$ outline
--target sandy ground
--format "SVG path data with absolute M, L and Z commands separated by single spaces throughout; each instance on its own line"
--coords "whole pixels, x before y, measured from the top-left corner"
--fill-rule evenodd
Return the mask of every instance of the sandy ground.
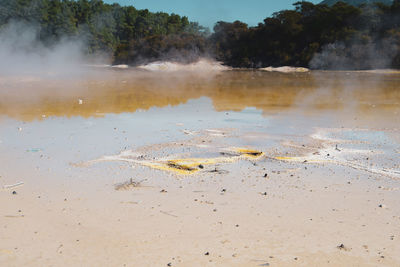
M 58 116 L 32 121 L 5 118 L 0 123 L 0 266 L 400 266 L 400 143 L 400 133 L 394 121 L 378 122 L 371 128 L 371 120 L 354 120 L 355 116 L 327 124 L 328 114 L 300 114 L 296 112 L 266 116 L 252 110 L 215 112 L 208 100 L 201 99 L 174 107 L 163 107 L 133 114 L 125 113 L 97 118 L 70 118 Z M 186 170 L 186 164 L 171 166 L 171 160 L 198 159 L 198 163 L 190 166 L 193 172 Z M 253 157 L 238 153 L 245 148 L 264 153 Z M 154 168 L 154 164 L 169 164 L 170 169 Z M 156 127 L 149 118 L 156 118 Z M 215 162 L 221 156 L 224 160 Z

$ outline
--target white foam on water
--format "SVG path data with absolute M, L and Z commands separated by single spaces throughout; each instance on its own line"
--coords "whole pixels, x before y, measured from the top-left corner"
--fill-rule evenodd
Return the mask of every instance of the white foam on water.
M 317 128 L 315 133 L 311 134 L 310 137 L 316 140 L 323 142 L 318 150 L 318 153 L 312 152 L 306 154 L 302 156 L 288 157 L 279 157 L 275 159 L 286 161 L 304 163 L 334 164 L 351 168 L 396 179 L 400 179 L 400 169 L 390 169 L 376 164 L 372 165 L 371 163 L 365 161 L 364 159 L 372 155 L 377 155 L 384 156 L 385 152 L 380 150 L 362 149 L 347 148 L 343 147 L 338 148 L 336 144 L 347 143 L 355 144 L 368 143 L 368 142 L 361 140 L 335 139 L 329 136 L 332 133 L 339 133 L 350 129 L 325 129 Z M 356 131 L 364 132 L 369 130 L 363 129 L 357 129 Z M 351 159 L 349 159 L 348 155 L 351 155 Z
M 281 66 L 283 67 L 272 67 L 260 68 L 259 70 L 271 72 L 291 73 L 300 73 L 309 72 L 309 69 L 301 67 Z
M 112 65 L 106 64 L 84 64 L 85 67 L 98 68 L 108 68 L 112 67 Z
M 125 69 L 129 68 L 129 66 L 125 64 L 122 64 L 118 65 L 113 65 L 111 66 L 112 68 Z
M 206 59 L 202 59 L 194 63 L 186 64 L 174 62 L 164 61 L 159 61 L 139 66 L 137 68 L 146 70 L 150 71 L 169 72 L 185 71 L 186 72 L 210 72 L 230 70 L 231 68 L 224 66 L 219 62 L 214 61 Z

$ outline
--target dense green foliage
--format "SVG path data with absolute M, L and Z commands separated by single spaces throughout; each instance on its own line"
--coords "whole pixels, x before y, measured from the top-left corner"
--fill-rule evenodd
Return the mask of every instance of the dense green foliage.
M 267 18 L 257 26 L 251 27 L 239 21 L 231 23 L 219 22 L 215 25 L 213 34 L 209 34 L 205 28 L 178 15 L 162 13 L 153 13 L 146 10 L 138 10 L 131 6 L 110 5 L 98 0 L 0 0 L 0 27 L 14 21 L 24 21 L 38 26 L 41 30 L 38 38 L 42 43 L 49 45 L 66 36 L 87 40 L 87 53 L 91 54 L 105 51 L 111 54 L 115 63 L 137 64 L 160 59 L 188 62 L 193 61 L 202 56 L 212 56 L 227 65 L 238 67 L 259 67 L 287 65 L 329 69 L 359 69 L 392 67 L 400 69 L 400 0 L 394 0 L 391 5 L 377 4 L 355 6 L 340 2 L 333 5 L 320 4 L 316 5 L 305 1 L 294 3 L 294 10 L 285 10 L 278 12 Z
M 204 39 L 208 29 L 204 28 L 193 22 L 189 22 L 188 18 L 173 14 L 161 13 L 153 13 L 146 10 L 138 10 L 131 6 L 123 7 L 117 4 L 109 5 L 100 0 L 0 0 L 0 26 L 14 21 L 25 22 L 40 28 L 39 38 L 41 42 L 50 45 L 61 38 L 70 37 L 77 37 L 83 39 L 88 43 L 87 53 L 106 52 L 113 53 L 115 61 L 124 62 L 133 62 L 145 58 L 158 58 L 164 54 L 177 52 L 188 53 L 188 49 L 202 53 L 206 50 Z
M 249 27 L 245 24 L 238 21 L 233 23 L 219 22 L 214 29 L 215 33 L 211 37 L 214 44 L 217 59 L 236 67 L 257 67 L 291 65 L 296 66 L 309 66 L 316 68 L 340 69 L 345 68 L 358 69 L 395 67 L 400 68 L 400 1 L 396 0 L 391 6 L 380 4 L 357 7 L 340 2 L 332 6 L 324 5 L 315 5 L 309 2 L 295 2 L 295 10 L 283 10 L 266 19 L 256 27 Z
M 382 3 L 387 5 L 391 5 L 393 1 L 394 0 L 325 0 L 321 2 L 321 4 L 325 4 L 331 6 L 341 1 L 351 5 L 358 6 L 364 4 Z

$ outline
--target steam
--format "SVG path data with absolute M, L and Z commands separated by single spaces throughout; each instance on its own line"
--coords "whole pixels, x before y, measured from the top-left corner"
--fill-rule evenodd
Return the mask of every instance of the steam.
M 44 45 L 40 40 L 40 27 L 36 25 L 19 22 L 12 22 L 0 28 L 0 76 L 13 75 L 39 75 L 54 76 L 75 75 L 83 72 L 83 64 L 87 61 L 84 52 L 84 42 L 80 40 L 65 37 L 48 46 Z
M 350 69 L 381 69 L 390 68 L 392 64 L 392 61 L 397 51 L 396 45 L 392 39 L 385 39 L 377 43 L 369 42 L 365 44 L 357 42 L 349 45 L 339 42 L 325 46 L 320 53 L 315 54 L 310 63 L 310 67 L 313 69 L 329 69 L 333 70 Z

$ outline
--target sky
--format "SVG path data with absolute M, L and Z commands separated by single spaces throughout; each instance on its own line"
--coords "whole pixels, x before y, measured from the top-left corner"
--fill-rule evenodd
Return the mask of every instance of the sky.
M 248 24 L 251 26 L 256 26 L 259 22 L 263 22 L 266 17 L 270 16 L 275 12 L 285 9 L 291 9 L 293 8 L 292 4 L 300 0 L 214 0 L 103 0 L 107 3 L 114 3 L 116 2 L 122 5 L 132 5 L 138 9 L 148 9 L 154 12 L 160 11 L 178 14 L 184 16 L 188 16 L 190 21 L 195 21 L 212 29 L 214 25 L 217 21 L 223 21 L 232 22 L 236 20 L 239 20 Z M 310 2 L 317 3 L 321 2 L 323 0 L 309 0 Z

